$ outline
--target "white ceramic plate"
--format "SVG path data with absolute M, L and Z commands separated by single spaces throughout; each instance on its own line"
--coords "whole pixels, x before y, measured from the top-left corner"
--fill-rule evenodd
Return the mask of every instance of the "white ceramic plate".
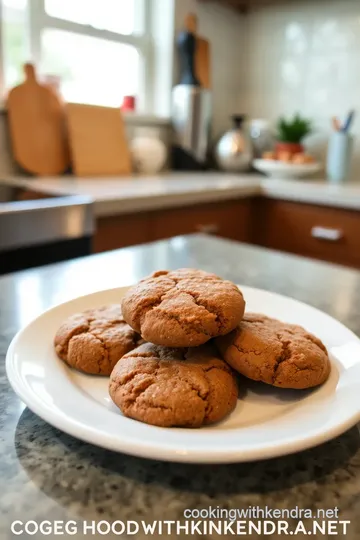
M 280 179 L 298 179 L 308 177 L 321 170 L 322 166 L 318 163 L 304 164 L 291 164 L 284 162 L 274 160 L 256 159 L 253 162 L 253 166 L 259 171 L 264 173 L 270 177 Z
M 245 381 L 236 409 L 227 419 L 216 425 L 199 429 L 172 429 L 150 426 L 124 417 L 111 401 L 108 394 L 108 379 L 81 374 L 67 367 L 54 353 L 52 341 L 57 328 L 65 318 L 76 312 L 110 303 L 119 302 L 126 289 L 106 290 L 72 300 L 49 310 L 33 321 L 16 335 L 9 348 L 6 361 L 7 375 L 14 390 L 32 411 L 54 426 L 77 438 L 112 450 L 149 458 L 173 461 L 206 463 L 239 462 L 279 456 L 308 448 L 337 436 L 360 420 L 360 341 L 353 333 L 331 317 L 309 306 L 286 297 L 253 288 L 241 287 L 246 299 L 248 311 L 258 311 L 285 321 L 302 325 L 322 339 L 331 353 L 332 371 L 330 379 L 321 387 L 312 391 L 291 391 Z

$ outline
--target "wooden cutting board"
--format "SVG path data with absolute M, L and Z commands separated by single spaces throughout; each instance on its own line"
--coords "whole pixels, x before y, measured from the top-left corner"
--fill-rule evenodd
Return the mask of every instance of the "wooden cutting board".
M 66 107 L 66 112 L 73 168 L 75 174 L 79 176 L 106 176 L 131 174 L 132 170 L 130 154 L 125 132 L 124 123 L 120 109 L 81 104 L 69 103 Z
M 196 15 L 190 12 L 185 19 L 185 28 L 196 36 L 196 48 L 194 65 L 195 63 L 195 72 L 196 76 L 200 82 L 202 88 L 211 89 L 211 49 L 209 41 L 197 35 L 198 29 L 198 20 Z
M 64 108 L 56 92 L 48 86 L 40 84 L 37 80 L 34 66 L 27 63 L 24 67 L 25 73 L 25 82 L 14 88 L 9 92 L 7 102 L 10 134 L 13 153 L 16 161 L 24 170 L 37 175 L 55 175 L 63 173 L 69 166 L 70 162 L 66 132 Z

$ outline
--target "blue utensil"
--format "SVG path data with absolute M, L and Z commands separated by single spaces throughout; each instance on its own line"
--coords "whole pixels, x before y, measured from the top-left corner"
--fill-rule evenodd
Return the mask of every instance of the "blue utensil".
M 342 131 L 346 133 L 348 132 L 350 128 L 353 121 L 355 115 L 355 111 L 353 110 L 351 110 L 348 115 L 345 123 L 342 128 Z

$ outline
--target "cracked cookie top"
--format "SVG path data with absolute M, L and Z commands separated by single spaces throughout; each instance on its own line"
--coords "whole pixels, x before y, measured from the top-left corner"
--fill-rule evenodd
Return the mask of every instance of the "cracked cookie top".
M 177 426 L 188 427 L 198 427 L 220 421 L 235 408 L 238 394 L 236 379 L 230 367 L 220 359 L 216 349 L 209 344 L 196 348 L 185 348 L 177 349 L 158 346 L 149 343 L 145 343 L 126 355 L 118 362 L 111 375 L 109 390 L 111 398 L 125 416 L 150 424 L 165 427 Z
M 125 321 L 122 314 L 120 305 L 109 305 L 101 308 L 88 310 L 69 317 L 60 327 L 55 335 L 54 344 L 57 355 L 69 365 L 74 368 L 90 374 L 110 375 L 114 366 L 123 355 L 139 345 L 141 338 Z
M 217 339 L 216 344 L 224 359 L 235 369 L 242 374 L 251 379 L 264 382 L 278 387 L 298 389 L 310 388 L 322 384 L 328 378 L 330 371 L 330 363 L 326 348 L 320 340 L 300 326 L 284 323 L 263 315 L 247 313 L 238 327 L 228 335 Z
M 127 292 L 122 301 L 122 308 L 124 317 L 128 324 L 146 340 L 158 345 L 173 347 L 191 347 L 203 344 L 213 337 L 224 335 L 234 329 L 241 320 L 244 313 L 245 305 L 243 295 L 233 283 L 224 280 L 214 274 L 192 269 L 182 269 L 175 271 L 160 271 L 141 281 Z

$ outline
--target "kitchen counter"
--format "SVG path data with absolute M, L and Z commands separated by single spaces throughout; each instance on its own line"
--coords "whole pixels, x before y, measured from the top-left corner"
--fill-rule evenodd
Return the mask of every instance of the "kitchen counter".
M 249 175 L 239 177 L 232 175 L 194 173 L 186 174 L 168 173 L 163 175 L 146 177 L 92 178 L 59 177 L 53 178 L 13 178 L 5 181 L 29 189 L 58 195 L 71 194 L 80 194 L 90 196 L 94 201 L 95 216 L 99 217 L 172 207 L 252 196 L 259 193 L 260 189 L 258 177 Z
M 16 538 L 9 533 L 10 523 L 15 520 L 79 520 L 145 520 L 181 520 L 185 509 L 214 507 L 239 508 L 254 506 L 274 508 L 330 509 L 338 506 L 341 520 L 351 520 L 346 539 L 357 540 L 360 536 L 360 430 L 356 426 L 336 439 L 312 450 L 278 459 L 237 465 L 205 466 L 155 462 L 110 452 L 81 442 L 53 428 L 26 409 L 10 388 L 5 375 L 4 361 L 6 350 L 14 334 L 32 319 L 51 306 L 79 295 L 110 287 L 128 285 L 158 268 L 199 267 L 240 283 L 286 294 L 315 306 L 334 316 L 360 335 L 360 272 L 202 235 L 193 235 L 130 248 L 6 276 L 0 279 L 0 424 L 1 428 L 0 465 L 1 492 L 0 497 L 0 539 Z M 150 538 L 138 534 L 137 539 Z
M 360 210 L 360 184 L 353 183 L 339 186 L 329 184 L 323 181 L 291 181 L 267 179 L 257 174 L 245 174 L 235 175 L 220 173 L 178 173 L 172 172 L 161 175 L 145 177 L 93 178 L 59 177 L 53 178 L 10 178 L 4 181 L 12 184 L 39 191 L 60 195 L 70 194 L 90 196 L 95 202 L 95 213 L 97 217 L 179 206 L 260 195 L 272 198 Z

